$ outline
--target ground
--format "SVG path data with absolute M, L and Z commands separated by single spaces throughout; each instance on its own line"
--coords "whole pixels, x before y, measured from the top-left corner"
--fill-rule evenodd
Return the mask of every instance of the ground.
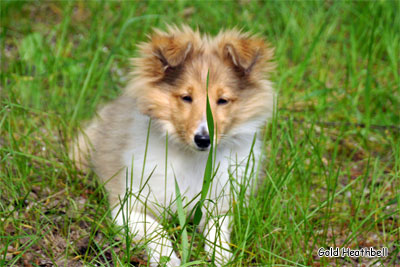
M 230 265 L 237 266 L 293 265 L 298 266 L 361 266 L 400 265 L 400 141 L 400 77 L 399 72 L 400 54 L 400 6 L 398 1 L 350 2 L 343 1 L 297 2 L 282 1 L 266 2 L 246 1 L 224 2 L 155 1 L 143 2 L 48 1 L 44 2 L 2 1 L 0 37 L 1 48 L 0 163 L 0 265 L 15 266 L 143 266 L 147 264 L 144 248 L 123 235 L 111 222 L 105 192 L 93 173 L 82 173 L 75 169 L 67 155 L 68 143 L 82 124 L 93 116 L 98 106 L 116 97 L 125 86 L 130 68 L 128 59 L 135 55 L 137 43 L 144 40 L 152 27 L 165 28 L 165 24 L 184 23 L 214 35 L 222 28 L 238 27 L 260 34 L 275 47 L 276 70 L 271 76 L 278 94 L 276 113 L 267 126 L 264 134 L 266 158 L 263 168 L 265 179 L 257 195 L 251 197 L 248 202 L 238 201 L 233 206 L 234 217 L 232 247 L 235 256 Z M 340 247 L 360 248 L 371 246 L 377 249 L 387 246 L 390 256 L 383 258 L 321 258 L 317 256 L 317 248 Z M 191 258 L 208 264 L 202 248 L 202 238 L 189 226 L 189 240 L 194 239 Z M 164 222 L 172 237 L 180 241 L 182 232 L 177 215 L 174 220 Z M 176 250 L 181 252 L 181 243 L 176 241 Z

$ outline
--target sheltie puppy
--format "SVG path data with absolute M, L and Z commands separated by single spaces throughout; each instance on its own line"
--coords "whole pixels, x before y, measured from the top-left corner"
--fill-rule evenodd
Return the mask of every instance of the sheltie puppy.
M 211 139 L 215 140 L 215 173 L 203 209 L 203 216 L 199 226 L 205 237 L 205 250 L 214 260 L 215 265 L 220 266 L 228 263 L 231 257 L 230 246 L 230 218 L 228 214 L 234 185 L 238 185 L 245 179 L 254 179 L 254 174 L 245 174 L 246 170 L 256 170 L 261 154 L 261 141 L 254 137 L 272 113 L 274 92 L 267 75 L 273 68 L 272 59 L 273 49 L 260 37 L 234 29 L 222 31 L 214 37 L 202 34 L 185 26 L 171 26 L 166 31 L 154 30 L 148 41 L 139 45 L 139 56 L 133 59 L 134 68 L 130 82 L 121 96 L 101 109 L 96 117 L 75 141 L 71 155 L 79 168 L 91 167 L 105 185 L 116 224 L 128 226 L 134 239 L 140 242 L 145 242 L 151 266 L 157 266 L 163 258 L 168 266 L 179 266 L 181 261 L 175 252 L 167 232 L 159 222 L 165 208 L 169 208 L 175 213 L 177 209 L 175 180 L 179 187 L 183 203 L 188 211 L 194 208 L 200 198 Z M 210 137 L 206 116 L 207 90 L 214 122 L 215 135 Z M 123 200 L 127 193 L 130 197 L 128 201 Z

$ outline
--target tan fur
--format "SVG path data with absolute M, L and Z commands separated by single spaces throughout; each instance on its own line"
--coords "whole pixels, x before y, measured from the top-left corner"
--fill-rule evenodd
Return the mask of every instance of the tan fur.
M 125 111 L 128 106 L 132 105 L 133 99 L 127 96 L 118 98 L 110 104 L 101 109 L 98 115 L 86 129 L 84 133 L 79 135 L 77 143 L 75 143 L 72 157 L 74 158 L 78 168 L 84 170 L 91 166 L 99 176 L 109 192 L 110 204 L 112 207 L 118 203 L 118 194 L 124 190 L 125 180 L 117 179 L 112 178 L 125 173 L 125 167 L 120 157 L 116 156 L 123 150 L 129 137 L 129 130 L 124 126 L 134 119 L 128 115 Z
M 205 119 L 207 90 L 206 85 L 208 76 L 208 94 L 218 136 L 217 141 L 222 144 L 244 133 L 246 146 L 250 145 L 254 130 L 272 114 L 273 104 L 273 91 L 267 75 L 273 68 L 271 61 L 274 50 L 261 38 L 235 29 L 221 32 L 215 37 L 200 34 L 186 26 L 179 27 L 173 26 L 164 31 L 156 30 L 149 37 L 149 41 L 139 45 L 139 57 L 132 59 L 134 68 L 131 79 L 122 96 L 100 110 L 99 114 L 76 140 L 71 155 L 79 168 L 92 167 L 105 184 L 109 193 L 111 207 L 118 206 L 118 199 L 125 191 L 125 171 L 129 165 L 122 156 L 136 147 L 143 147 L 143 143 L 134 143 L 137 138 L 146 135 L 147 129 L 143 125 L 139 128 L 132 127 L 139 124 L 139 119 L 143 117 L 152 119 L 152 130 L 161 141 L 166 132 L 173 143 L 172 150 L 177 151 L 176 162 L 180 153 L 185 157 L 196 159 L 203 159 L 202 152 L 197 151 L 193 141 L 196 130 Z M 152 251 L 157 252 L 151 261 L 152 265 L 161 254 L 155 244 L 151 243 Z M 220 250 L 216 257 L 220 264 L 229 253 Z M 246 147 L 226 146 L 233 151 L 240 149 L 248 151 Z M 256 122 L 257 126 L 247 129 L 248 122 Z M 131 155 L 136 159 L 143 158 L 143 154 Z M 142 219 L 141 207 L 135 215 Z M 224 223 L 223 228 L 228 232 L 228 224 Z M 162 155 L 150 155 L 159 158 L 161 163 Z M 201 171 L 189 175 L 203 175 Z M 161 174 L 153 179 L 163 179 Z M 156 232 L 156 228 L 144 230 Z M 223 249 L 230 250 L 226 243 Z M 190 103 L 184 97 L 191 97 Z M 175 264 L 179 263 L 179 259 L 175 258 Z M 223 175 L 227 180 L 226 169 Z M 216 226 L 210 226 L 211 232 Z M 229 231 L 225 242 L 229 239 Z M 174 163 L 174 157 L 169 162 Z M 164 182 L 158 182 L 160 187 Z

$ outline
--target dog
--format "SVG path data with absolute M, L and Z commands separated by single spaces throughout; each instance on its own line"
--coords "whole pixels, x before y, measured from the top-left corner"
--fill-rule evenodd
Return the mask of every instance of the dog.
M 205 236 L 205 251 L 213 256 L 215 266 L 227 264 L 232 256 L 230 249 L 230 205 L 234 184 L 242 183 L 247 169 L 257 169 L 262 153 L 260 138 L 255 138 L 273 112 L 274 100 L 273 86 L 268 77 L 273 69 L 273 48 L 261 37 L 235 29 L 221 31 L 215 36 L 201 34 L 187 26 L 170 26 L 164 31 L 155 29 L 146 42 L 140 44 L 138 56 L 132 60 L 134 68 L 129 82 L 121 96 L 101 109 L 93 120 L 75 140 L 71 156 L 80 169 L 91 167 L 105 185 L 116 224 L 128 226 L 135 240 L 145 242 L 151 266 L 156 266 L 166 257 L 166 266 L 179 266 L 181 261 L 173 249 L 172 243 L 159 221 L 166 206 L 176 213 L 176 181 L 187 209 L 194 209 L 199 199 L 203 184 L 204 172 L 212 140 L 215 144 L 215 172 L 207 197 L 210 201 L 202 207 L 203 213 L 209 212 L 214 216 L 203 216 L 199 225 Z M 207 122 L 206 110 L 207 96 L 214 121 L 215 135 L 211 137 Z M 122 201 L 127 191 L 136 201 Z

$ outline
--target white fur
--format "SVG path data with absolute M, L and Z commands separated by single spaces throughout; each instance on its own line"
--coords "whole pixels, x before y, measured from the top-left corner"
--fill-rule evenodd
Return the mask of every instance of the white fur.
M 135 234 L 137 239 L 147 242 L 147 246 L 151 265 L 156 266 L 162 256 L 171 256 L 167 266 L 176 266 L 180 264 L 180 260 L 172 249 L 172 243 L 168 239 L 168 235 L 157 220 L 165 207 L 170 207 L 172 211 L 176 212 L 176 205 L 171 203 L 176 200 L 175 183 L 176 178 L 183 199 L 184 205 L 188 203 L 187 210 L 192 210 L 198 200 L 202 188 L 204 172 L 208 155 L 207 151 L 195 151 L 191 149 L 184 149 L 172 140 L 168 140 L 168 152 L 166 145 L 166 135 L 154 120 L 149 126 L 150 118 L 134 110 L 134 118 L 132 125 L 127 125 L 130 129 L 130 143 L 122 156 L 125 164 L 128 168 L 127 174 L 127 186 L 133 195 L 127 205 L 122 208 L 118 206 L 113 209 L 113 215 L 120 226 L 124 224 L 122 212 L 129 207 L 130 213 L 128 220 L 131 231 Z M 230 181 L 229 172 L 236 183 L 241 183 L 255 133 L 260 125 L 260 120 L 243 125 L 243 129 L 236 129 L 238 134 L 224 138 L 236 141 L 222 140 L 217 147 L 216 158 L 217 174 L 211 185 L 208 198 L 215 201 L 218 205 L 203 207 L 203 218 L 200 226 L 204 231 L 207 242 L 205 248 L 211 256 L 216 242 L 215 256 L 216 264 L 221 265 L 227 262 L 231 255 L 229 251 L 230 233 L 229 229 L 230 217 L 214 217 L 209 215 L 206 210 L 212 210 L 213 215 L 224 215 L 230 210 Z M 258 159 L 261 153 L 258 140 L 253 151 L 255 159 Z M 148 144 L 146 158 L 145 160 L 146 143 Z M 209 221 L 205 220 L 207 216 L 212 218 Z M 148 128 L 150 132 L 147 141 Z

